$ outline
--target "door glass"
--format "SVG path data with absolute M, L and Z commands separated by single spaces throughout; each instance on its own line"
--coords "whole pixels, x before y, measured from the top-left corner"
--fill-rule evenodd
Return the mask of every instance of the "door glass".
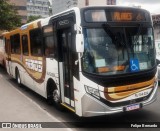
M 69 97 L 70 96 L 69 91 L 69 86 L 70 88 L 69 83 L 69 75 L 68 60 L 68 50 L 67 46 L 68 48 L 66 35 L 64 32 L 62 35 L 62 42 L 63 46 L 62 50 L 63 54 L 64 70 L 64 93 L 65 97 Z

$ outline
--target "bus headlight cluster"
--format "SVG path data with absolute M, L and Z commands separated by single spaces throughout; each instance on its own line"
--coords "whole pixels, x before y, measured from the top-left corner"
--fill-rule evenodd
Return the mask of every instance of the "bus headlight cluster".
M 91 95 L 99 98 L 100 97 L 99 90 L 85 85 L 86 92 Z

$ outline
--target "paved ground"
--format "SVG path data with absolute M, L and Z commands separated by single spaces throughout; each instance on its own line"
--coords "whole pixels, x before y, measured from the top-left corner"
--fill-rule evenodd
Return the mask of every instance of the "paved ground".
M 61 124 L 60 127 L 67 127 L 61 123 L 58 119 L 51 115 L 35 102 L 31 99 L 25 95 L 17 89 L 9 82 L 7 80 L 5 75 L 3 75 L 4 71 L 3 72 L 3 68 L 0 68 L 0 122 L 36 122 L 35 125 L 38 122 L 53 122 Z M 65 130 L 67 129 L 62 129 Z M 7 77 L 9 77 L 8 75 Z M 40 126 L 39 124 L 38 126 Z M 1 128 L 0 130 L 2 130 Z M 47 130 L 49 130 L 48 128 Z M 51 130 L 53 131 L 53 129 Z M 27 125 L 28 127 L 28 124 Z

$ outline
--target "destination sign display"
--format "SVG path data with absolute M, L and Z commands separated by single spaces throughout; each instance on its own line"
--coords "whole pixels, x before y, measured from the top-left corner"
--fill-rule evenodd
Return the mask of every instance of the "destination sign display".
M 110 21 L 146 21 L 145 14 L 141 12 L 135 11 L 137 12 L 133 11 L 135 12 L 127 11 L 129 12 L 118 11 L 114 11 L 116 12 L 112 12 L 110 13 L 111 17 Z
M 103 9 L 105 10 L 100 9 L 102 10 L 86 10 L 84 14 L 85 16 L 85 21 L 88 22 L 126 22 L 147 21 L 148 13 L 138 10 L 123 10 L 119 9 L 113 10 L 106 9 L 108 10 Z
M 133 18 L 133 14 L 132 13 L 124 12 L 114 12 L 113 16 L 113 20 L 116 21 L 121 21 L 125 20 L 126 21 L 131 21 Z

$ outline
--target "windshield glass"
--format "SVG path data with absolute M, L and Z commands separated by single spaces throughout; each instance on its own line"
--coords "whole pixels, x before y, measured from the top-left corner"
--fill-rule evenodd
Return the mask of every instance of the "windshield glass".
M 153 37 L 153 32 L 152 28 L 148 27 L 141 27 L 141 25 L 137 27 L 115 27 L 110 28 L 106 27 L 100 28 L 88 28 L 90 29 L 85 28 L 84 31 L 85 41 L 84 39 L 85 44 L 85 48 L 82 60 L 82 63 L 83 71 L 90 73 L 94 73 L 102 75 L 107 75 L 118 74 L 136 72 L 145 70 L 150 69 L 155 65 L 155 53 Z

